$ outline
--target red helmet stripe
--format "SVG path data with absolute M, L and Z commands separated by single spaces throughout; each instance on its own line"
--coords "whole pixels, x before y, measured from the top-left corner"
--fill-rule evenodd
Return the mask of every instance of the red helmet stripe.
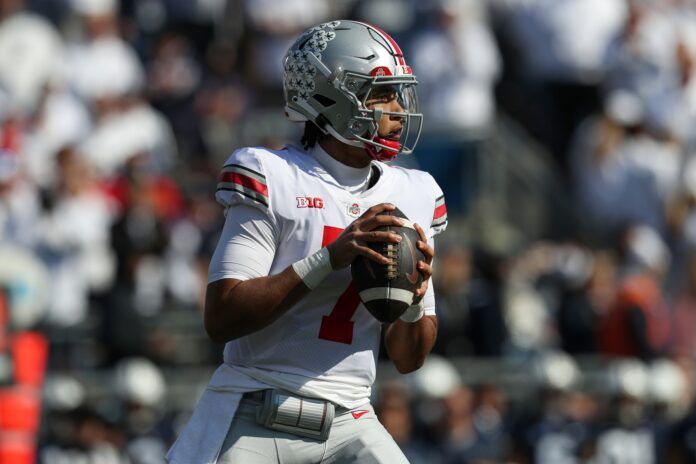
M 396 41 L 388 34 L 378 27 L 373 25 L 361 22 L 357 22 L 363 25 L 374 30 L 390 45 L 392 49 L 391 51 L 395 56 L 397 58 L 400 65 L 405 66 L 406 64 L 402 51 Z
M 403 56 L 403 53 L 396 41 L 388 34 L 378 27 L 372 26 L 375 30 L 383 36 L 392 46 L 394 50 L 396 56 L 398 57 L 400 65 L 406 65 L 405 60 Z

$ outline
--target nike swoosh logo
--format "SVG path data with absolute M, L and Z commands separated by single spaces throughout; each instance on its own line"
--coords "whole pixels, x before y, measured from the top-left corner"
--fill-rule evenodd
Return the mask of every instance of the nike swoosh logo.
M 351 413 L 354 418 L 354 419 L 358 419 L 363 416 L 369 412 L 368 410 L 360 410 L 358 411 L 352 411 Z
M 403 235 L 411 251 L 410 255 L 412 260 L 412 272 L 406 275 L 408 281 L 413 284 L 417 284 L 418 280 L 418 274 L 417 263 L 415 258 L 416 254 L 414 247 L 407 235 Z

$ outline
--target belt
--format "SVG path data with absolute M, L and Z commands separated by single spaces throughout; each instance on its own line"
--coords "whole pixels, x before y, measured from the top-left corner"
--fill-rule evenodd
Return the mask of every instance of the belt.
M 254 390 L 256 391 L 251 391 L 243 393 L 242 399 L 259 403 L 264 403 L 264 392 L 268 390 Z M 340 405 L 335 405 L 335 410 L 337 414 L 344 413 L 350 410 Z

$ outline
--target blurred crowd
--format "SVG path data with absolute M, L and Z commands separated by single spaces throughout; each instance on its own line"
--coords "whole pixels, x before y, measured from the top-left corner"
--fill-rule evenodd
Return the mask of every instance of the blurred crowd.
M 3 368 L 3 333 L 38 332 L 49 341 L 38 454 L 40 463 L 158 463 L 193 406 L 195 395 L 174 402 L 173 385 L 195 382 L 176 375 L 193 366 L 216 366 L 221 349 L 207 340 L 199 322 L 208 264 L 224 218 L 213 196 L 218 170 L 232 149 L 245 145 L 279 146 L 299 138 L 299 130 L 282 115 L 282 57 L 298 32 L 329 18 L 359 19 L 379 25 L 400 43 L 419 80 L 418 90 L 425 121 L 423 141 L 414 155 L 397 162 L 430 170 L 445 190 L 451 225 L 438 244 L 436 279 L 440 331 L 433 359 L 417 375 L 378 383 L 374 398 L 381 419 L 414 463 L 696 463 L 696 336 L 696 1 L 685 0 L 0 0 L 0 386 L 12 383 L 11 369 Z M 479 167 L 503 115 L 534 141 L 519 152 L 542 159 L 561 187 L 552 223 L 538 236 L 492 244 L 470 234 L 469 216 L 488 171 Z M 2 300 L 7 300 L 8 323 L 3 322 Z
M 488 367 L 487 374 L 474 377 L 460 374 L 472 361 L 460 366 L 434 354 L 421 370 L 404 381 L 385 382 L 379 390 L 377 411 L 382 421 L 412 463 L 569 463 L 693 463 L 694 416 L 685 412 L 692 400 L 687 379 L 681 367 L 671 361 L 661 360 L 648 365 L 635 360 L 620 360 L 604 366 L 576 359 L 562 352 L 549 352 L 523 364 L 506 361 Z

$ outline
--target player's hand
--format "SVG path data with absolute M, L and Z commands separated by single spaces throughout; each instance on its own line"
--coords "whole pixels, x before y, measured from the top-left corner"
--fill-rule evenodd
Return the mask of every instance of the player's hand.
M 370 208 L 344 230 L 337 239 L 327 246 L 333 270 L 348 267 L 359 254 L 380 264 L 389 264 L 390 260 L 367 246 L 367 242 L 390 242 L 397 243 L 401 241 L 401 237 L 393 232 L 381 231 L 375 231 L 374 229 L 381 226 L 401 226 L 405 224 L 402 219 L 391 215 L 380 215 L 379 213 L 395 210 L 395 206 L 391 204 L 381 203 Z
M 427 242 L 427 238 L 423 230 L 418 224 L 414 224 L 420 238 L 416 245 L 425 256 L 425 261 L 418 261 L 418 270 L 423 274 L 423 281 L 420 288 L 416 290 L 413 303 L 416 304 L 420 302 L 424 296 L 428 287 L 428 283 L 432 275 L 432 261 L 434 257 L 434 250 Z

